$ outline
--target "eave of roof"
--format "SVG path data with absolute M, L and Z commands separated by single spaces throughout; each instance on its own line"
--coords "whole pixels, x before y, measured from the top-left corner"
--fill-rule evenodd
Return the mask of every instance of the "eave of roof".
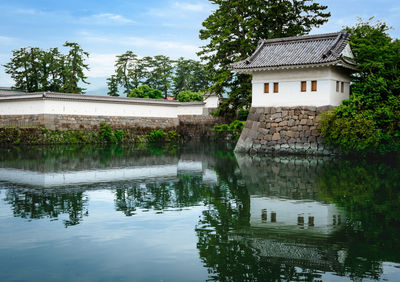
M 103 96 L 85 95 L 64 93 L 46 92 L 34 92 L 36 93 L 16 94 L 8 94 L 0 96 L 0 102 L 12 101 L 19 100 L 64 100 L 86 102 L 102 102 L 113 103 L 136 104 L 149 104 L 156 105 L 177 106 L 184 105 L 188 106 L 195 105 L 202 105 L 206 102 L 188 102 L 170 101 L 162 99 L 151 99 L 139 98 L 119 97 Z

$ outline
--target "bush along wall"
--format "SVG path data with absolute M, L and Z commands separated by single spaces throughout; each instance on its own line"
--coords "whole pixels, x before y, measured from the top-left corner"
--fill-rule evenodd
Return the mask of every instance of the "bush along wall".
M 97 130 L 69 130 L 65 131 L 53 130 L 49 130 L 42 127 L 6 127 L 0 128 L 0 144 L 5 145 L 17 145 L 21 144 L 32 145 L 59 144 L 105 144 L 128 143 L 157 143 L 180 142 L 180 135 L 174 130 L 164 131 L 161 129 L 156 130 L 142 129 L 113 129 L 110 124 L 101 122 Z

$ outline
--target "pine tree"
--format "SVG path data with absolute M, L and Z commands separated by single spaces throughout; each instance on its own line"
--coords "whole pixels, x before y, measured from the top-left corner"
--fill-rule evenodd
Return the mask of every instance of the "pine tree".
M 248 57 L 254 52 L 260 39 L 266 39 L 308 34 L 313 27 L 318 27 L 326 22 L 331 13 L 324 12 L 328 7 L 313 2 L 313 0 L 227 0 L 209 0 L 213 4 L 218 6 L 215 10 L 203 23 L 204 28 L 200 30 L 200 39 L 209 41 L 198 54 L 204 60 L 208 61 L 208 70 L 215 70 L 215 74 L 212 79 L 213 83 L 212 91 L 220 95 L 226 90 L 229 94 L 229 99 L 222 106 L 221 113 L 227 113 L 230 109 L 234 109 L 250 104 L 251 86 L 250 76 L 241 74 L 232 74 L 229 69 L 230 64 Z

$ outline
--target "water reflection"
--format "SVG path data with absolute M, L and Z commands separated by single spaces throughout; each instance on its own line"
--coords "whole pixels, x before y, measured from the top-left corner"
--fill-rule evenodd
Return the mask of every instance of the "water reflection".
M 227 281 L 310 280 L 331 280 L 333 276 L 354 279 L 393 279 L 399 274 L 400 250 L 400 224 L 400 176 L 398 163 L 358 162 L 328 158 L 263 157 L 257 158 L 233 154 L 231 148 L 216 144 L 197 143 L 181 148 L 139 148 L 115 146 L 109 147 L 34 147 L 28 149 L 0 149 L 0 195 L 15 217 L 26 219 L 32 224 L 38 219 L 63 219 L 65 227 L 85 225 L 85 221 L 96 215 L 96 210 L 91 207 L 90 191 L 109 191 L 108 196 L 113 204 L 114 212 L 126 218 L 134 218 L 143 213 L 148 213 L 148 220 L 169 212 L 171 219 L 196 207 L 201 207 L 200 217 L 195 219 L 197 224 L 184 227 L 195 231 L 197 248 L 202 264 L 207 270 L 209 280 Z M 150 228 L 144 222 L 134 221 L 142 229 Z M 169 242 L 171 249 L 179 249 L 179 245 Z

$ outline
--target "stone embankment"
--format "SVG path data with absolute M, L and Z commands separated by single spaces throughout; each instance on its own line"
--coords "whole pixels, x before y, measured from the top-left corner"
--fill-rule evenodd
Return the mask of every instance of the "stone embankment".
M 318 128 L 321 113 L 326 112 L 334 107 L 328 106 L 317 107 L 311 106 L 305 107 L 268 107 L 252 108 L 249 115 L 244 129 L 236 146 L 235 151 L 253 154 L 273 153 L 286 154 L 308 154 L 329 155 L 334 153 L 323 144 Z

